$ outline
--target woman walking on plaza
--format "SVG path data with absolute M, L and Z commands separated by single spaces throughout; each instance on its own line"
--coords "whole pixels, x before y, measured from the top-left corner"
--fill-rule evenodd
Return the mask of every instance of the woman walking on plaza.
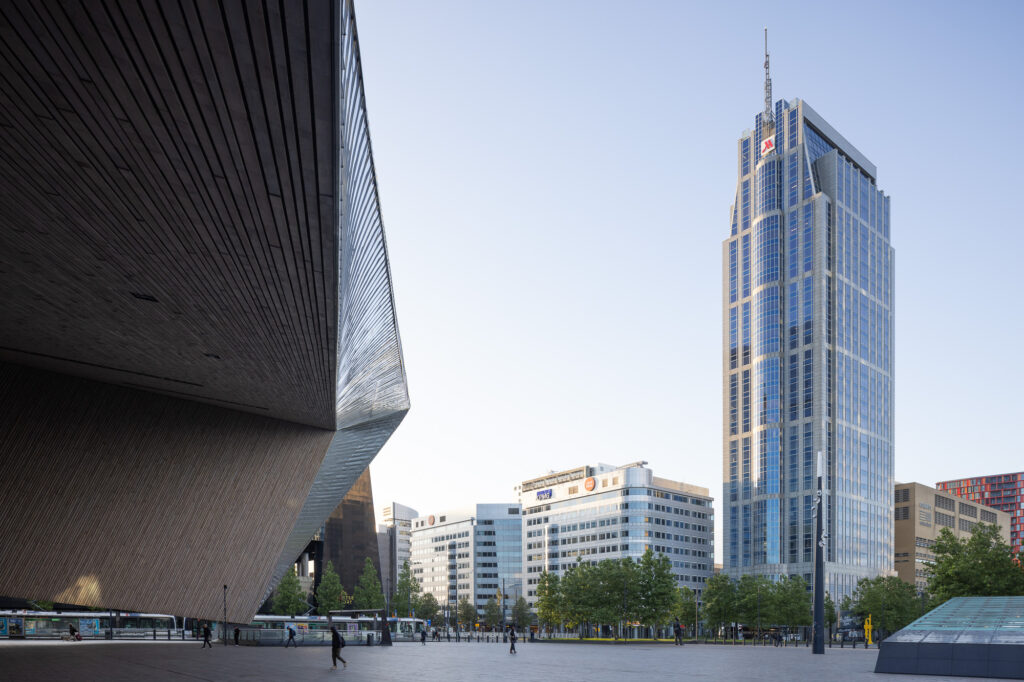
M 344 639 L 338 631 L 336 626 L 331 626 L 332 644 L 332 669 L 336 669 L 339 659 L 343 664 L 343 668 L 347 666 L 347 662 L 340 655 L 340 651 L 345 645 Z

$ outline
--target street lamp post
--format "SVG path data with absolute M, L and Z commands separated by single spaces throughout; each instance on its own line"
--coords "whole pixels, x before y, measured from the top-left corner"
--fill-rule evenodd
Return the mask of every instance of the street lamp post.
M 226 598 L 228 586 L 225 584 L 223 587 L 223 604 L 224 614 L 222 636 L 224 642 L 224 646 L 227 646 L 227 631 L 226 608 Z
M 813 654 L 825 654 L 824 639 L 824 551 L 827 535 L 823 521 L 825 510 L 823 480 L 825 474 L 823 453 L 819 450 L 817 461 L 817 484 L 815 512 L 816 520 L 815 568 L 814 579 L 814 623 Z
M 760 609 L 761 605 L 760 586 L 760 581 L 758 581 L 757 589 L 758 607 L 757 625 L 758 637 L 760 640 L 761 636 L 761 624 Z

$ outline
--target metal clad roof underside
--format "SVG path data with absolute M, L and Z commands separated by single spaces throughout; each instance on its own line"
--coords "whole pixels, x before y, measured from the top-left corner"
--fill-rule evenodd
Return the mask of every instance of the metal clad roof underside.
M 0 295 L 0 359 L 332 429 L 337 425 L 338 212 L 336 47 L 339 5 L 333 2 L 88 2 L 73 3 L 8 2 L 0 5 Z

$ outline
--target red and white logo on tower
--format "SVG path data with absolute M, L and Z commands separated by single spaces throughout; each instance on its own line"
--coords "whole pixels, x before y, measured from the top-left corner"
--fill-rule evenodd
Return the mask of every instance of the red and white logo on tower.
M 761 150 L 761 156 L 764 156 L 770 152 L 775 150 L 774 136 L 766 138 L 762 141 Z

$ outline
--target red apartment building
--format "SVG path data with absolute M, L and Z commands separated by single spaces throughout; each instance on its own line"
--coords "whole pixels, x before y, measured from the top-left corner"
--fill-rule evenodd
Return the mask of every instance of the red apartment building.
M 967 478 L 940 482 L 935 487 L 939 490 L 1009 513 L 1011 517 L 1011 526 L 1010 531 L 1012 551 L 1016 554 L 1021 554 L 1024 541 L 1024 479 L 1024 472 Z

